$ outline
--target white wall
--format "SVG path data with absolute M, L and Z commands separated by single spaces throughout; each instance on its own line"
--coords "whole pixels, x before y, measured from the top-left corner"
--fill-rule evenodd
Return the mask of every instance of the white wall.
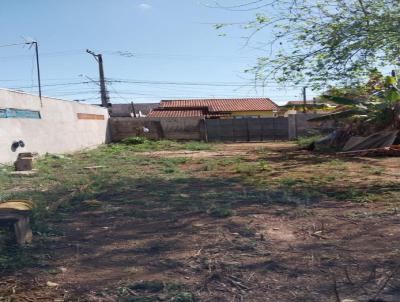
M 40 111 L 41 119 L 9 118 L 0 118 L 0 163 L 9 163 L 14 162 L 19 152 L 38 152 L 39 154 L 52 153 L 65 153 L 77 151 L 82 149 L 96 146 L 105 143 L 108 139 L 108 113 L 107 109 L 97 106 L 43 97 L 41 102 L 37 96 L 19 92 L 2 89 L 0 89 L 0 109 L 9 108 Z M 77 113 L 95 114 L 105 116 L 104 120 L 90 120 L 78 119 Z M 11 149 L 11 145 L 16 140 L 23 140 L 25 144 L 25 148 L 19 148 L 14 153 Z

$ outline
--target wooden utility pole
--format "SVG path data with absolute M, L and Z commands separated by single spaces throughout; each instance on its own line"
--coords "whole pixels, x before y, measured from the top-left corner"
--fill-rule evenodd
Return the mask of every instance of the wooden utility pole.
M 109 103 L 109 99 L 106 87 L 106 83 L 104 73 L 102 54 L 96 54 L 88 49 L 87 48 L 87 53 L 91 54 L 95 59 L 98 63 L 99 67 L 99 74 L 100 86 L 101 102 L 101 106 L 107 108 Z
M 307 87 L 303 87 L 302 96 L 303 94 L 303 113 L 306 113 L 307 111 L 307 97 L 306 93 Z

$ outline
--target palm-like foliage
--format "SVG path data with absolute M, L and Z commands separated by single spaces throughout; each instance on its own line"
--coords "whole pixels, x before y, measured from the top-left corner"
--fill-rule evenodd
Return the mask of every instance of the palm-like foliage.
M 383 82 L 374 83 L 373 87 L 370 87 L 358 90 L 359 95 L 351 95 L 335 91 L 334 93 L 323 95 L 321 98 L 337 104 L 340 106 L 336 112 L 311 119 L 309 121 L 318 121 L 335 120 L 347 124 L 356 122 L 361 123 L 368 127 L 376 129 L 388 127 L 395 124 L 396 115 L 396 111 L 400 102 L 400 88 L 399 90 L 396 77 L 392 76 L 386 78 Z

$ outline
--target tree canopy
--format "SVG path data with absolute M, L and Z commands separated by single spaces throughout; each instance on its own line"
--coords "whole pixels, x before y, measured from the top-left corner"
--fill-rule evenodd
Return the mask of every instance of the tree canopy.
M 333 84 L 342 83 L 348 84 L 366 79 L 372 71 L 384 69 L 388 67 L 395 69 L 400 65 L 400 0 L 269 0 L 241 1 L 235 5 L 226 5 L 220 0 L 218 6 L 231 10 L 251 10 L 255 11 L 255 18 L 241 27 L 251 32 L 247 35 L 250 42 L 256 40 L 259 47 L 263 52 L 254 67 L 246 71 L 254 73 L 257 80 L 262 82 L 268 79 L 273 79 L 279 82 L 309 83 L 315 87 L 323 87 L 328 83 Z M 217 24 L 216 28 L 221 30 L 228 24 Z M 265 36 L 260 34 L 266 32 Z

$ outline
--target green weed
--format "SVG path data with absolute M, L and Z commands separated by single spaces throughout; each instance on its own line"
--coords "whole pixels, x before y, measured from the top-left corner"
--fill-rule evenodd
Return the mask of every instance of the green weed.
M 240 174 L 253 175 L 259 172 L 260 172 L 261 166 L 256 162 L 238 162 L 240 163 L 236 163 L 234 167 L 234 172 Z
M 326 163 L 329 167 L 334 168 L 346 169 L 346 163 L 343 161 L 339 159 L 335 159 L 330 161 L 329 161 Z
M 205 171 L 211 171 L 218 170 L 219 167 L 228 167 L 233 165 L 240 166 L 241 162 L 242 162 L 243 158 L 242 156 L 236 156 L 234 157 L 213 158 L 209 158 L 205 160 L 201 160 L 200 163 L 204 164 L 203 169 Z M 241 172 L 237 172 L 235 173 L 239 173 Z
M 289 188 L 294 186 L 300 182 L 298 179 L 296 179 L 289 177 L 285 177 L 287 178 L 283 178 L 279 180 L 279 182 L 281 186 Z
M 314 142 L 322 138 L 322 136 L 320 135 L 317 135 L 313 136 L 301 137 L 297 138 L 297 144 L 302 148 L 308 147 L 310 145 Z
M 147 139 L 143 137 L 130 137 L 122 140 L 121 143 L 127 145 L 137 145 L 146 143 Z
M 139 137 L 132 137 L 123 139 L 120 144 L 113 144 L 108 147 L 108 151 L 114 153 L 118 153 L 127 150 L 135 152 L 157 151 L 164 150 L 168 150 L 172 151 L 183 150 L 197 151 L 204 150 L 211 150 L 215 147 L 213 145 L 208 143 L 202 142 L 193 141 L 189 142 L 178 142 L 167 140 L 150 140 L 145 138 Z
M 380 175 L 384 174 L 385 170 L 385 168 L 381 167 L 370 167 L 369 169 L 369 173 L 375 175 Z
M 261 161 L 258 161 L 260 170 L 263 171 L 269 171 L 271 170 L 271 166 L 269 165 L 267 161 L 263 160 L 259 160 Z
M 226 218 L 231 216 L 234 215 L 234 211 L 230 208 L 226 207 L 213 207 L 208 211 L 211 216 L 218 218 Z
M 14 239 L 9 236 L 14 232 L 9 231 L 7 232 L 1 232 L 0 235 L 2 241 L 0 245 L 0 270 L 4 272 L 5 271 L 13 271 L 19 269 L 33 266 L 37 264 L 37 259 L 33 257 L 32 253 L 27 249 L 21 248 L 15 244 Z
M 199 151 L 212 150 L 214 149 L 214 145 L 209 143 L 193 141 L 192 142 L 188 142 L 183 145 L 184 147 L 184 149 L 191 151 Z

